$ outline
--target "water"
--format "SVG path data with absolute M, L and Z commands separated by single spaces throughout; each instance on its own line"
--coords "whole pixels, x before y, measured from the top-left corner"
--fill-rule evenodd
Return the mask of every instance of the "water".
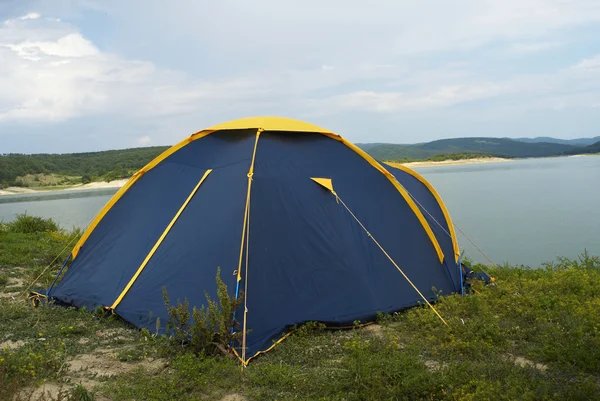
M 534 159 L 495 163 L 415 168 L 433 184 L 445 202 L 456 225 L 496 263 L 508 262 L 512 264 L 538 266 L 543 262 L 554 260 L 557 256 L 576 257 L 586 249 L 592 254 L 600 256 L 600 156 Z M 82 191 L 60 191 L 35 194 L 0 196 L 0 221 L 11 221 L 19 212 L 52 218 L 64 228 L 85 227 L 118 189 L 101 189 Z M 486 259 L 458 232 L 459 244 L 471 258 L 482 262 Z
M 119 188 L 106 188 L 104 189 L 86 190 L 50 191 L 39 193 L 0 196 L 0 220 L 5 222 L 13 220 L 17 214 L 26 213 L 30 215 L 45 217 L 54 219 L 61 227 L 69 229 L 76 227 L 86 227 L 95 216 Z
M 508 162 L 415 168 L 436 188 L 446 205 L 455 224 L 495 263 L 508 262 L 512 264 L 536 266 L 560 256 L 575 258 L 586 249 L 593 255 L 600 255 L 600 156 L 583 156 L 577 157 L 530 159 Z M 480 261 L 486 260 L 469 242 L 463 235 L 458 232 L 459 243 L 473 259 Z

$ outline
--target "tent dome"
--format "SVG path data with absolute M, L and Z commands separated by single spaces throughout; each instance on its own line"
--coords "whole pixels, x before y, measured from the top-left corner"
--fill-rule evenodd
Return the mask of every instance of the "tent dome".
M 60 282 L 48 291 L 48 296 L 68 304 L 89 308 L 106 307 L 135 326 L 154 329 L 158 317 L 163 325 L 169 320 L 161 292 L 165 286 L 171 299 L 188 299 L 190 306 L 200 307 L 206 303 L 205 293 L 216 299 L 215 275 L 218 267 L 233 298 L 244 290 L 244 302 L 235 316 L 243 316 L 248 332 L 244 351 L 234 347 L 244 364 L 285 336 L 293 325 L 313 320 L 338 327 L 373 321 L 378 312 L 389 313 L 435 299 L 439 291 L 445 294 L 461 291 L 458 246 L 448 211 L 432 186 L 416 172 L 399 165 L 379 163 L 357 147 L 331 131 L 300 121 L 276 117 L 254 117 L 227 122 L 196 133 L 170 148 L 138 172 L 110 200 L 92 222 L 71 252 L 71 264 Z

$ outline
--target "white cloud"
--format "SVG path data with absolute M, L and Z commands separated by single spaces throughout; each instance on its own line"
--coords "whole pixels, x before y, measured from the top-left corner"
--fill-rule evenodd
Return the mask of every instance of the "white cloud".
M 89 41 L 84 38 L 78 33 L 72 33 L 62 37 L 55 41 L 26 41 L 19 43 L 0 43 L 0 46 L 4 46 L 9 48 L 23 58 L 34 61 L 39 61 L 44 56 L 55 56 L 68 58 L 94 56 L 99 54 L 98 49 Z
M 196 81 L 179 72 L 158 69 L 150 62 L 126 59 L 114 54 L 103 52 L 74 28 L 65 23 L 29 18 L 25 20 L 9 20 L 6 27 L 0 27 L 0 106 L 0 121 L 60 121 L 84 115 L 115 114 L 126 115 L 131 117 L 168 115 L 191 112 L 202 106 L 202 102 L 249 100 L 256 86 L 250 79 L 236 78 L 214 82 Z
M 283 60 L 299 65 L 307 61 L 336 60 L 336 66 L 344 62 L 378 58 L 384 63 L 397 56 L 472 49 L 499 41 L 515 41 L 526 42 L 539 41 L 551 32 L 600 21 L 600 2 L 593 0 L 464 0 L 447 1 L 441 0 L 402 1 L 374 0 L 367 3 L 362 0 L 291 0 L 283 2 L 277 0 L 214 2 L 200 2 L 193 0 L 181 0 L 178 7 L 164 8 L 161 0 L 146 0 L 144 8 L 135 2 L 106 5 L 110 12 L 120 12 L 125 14 L 121 28 L 125 34 L 133 32 L 161 45 L 183 38 L 203 45 L 204 50 L 232 57 L 259 57 L 266 63 L 277 63 Z M 158 31 L 153 24 L 124 24 L 135 15 L 138 20 L 153 21 L 159 20 L 171 29 Z M 196 24 L 198 15 L 207 16 L 201 24 Z
M 40 14 L 36 13 L 30 13 L 28 14 L 21 17 L 20 16 L 20 20 L 34 19 L 38 19 L 42 16 Z
M 557 48 L 563 45 L 559 42 L 524 42 L 520 43 L 516 43 L 511 46 L 511 48 L 514 52 L 526 54 L 527 53 L 536 53 L 545 51 Z
M 137 141 L 139 145 L 145 146 L 149 144 L 153 140 L 148 136 L 142 136 L 138 138 L 137 137 Z
M 575 64 L 574 69 L 584 71 L 600 71 L 600 54 L 594 57 L 585 59 L 580 62 L 576 65 Z
M 587 108 L 600 102 L 600 55 L 578 61 L 557 57 L 552 66 L 518 65 L 519 57 L 503 58 L 507 50 L 530 57 L 575 42 L 567 35 L 576 27 L 600 23 L 600 0 L 457 0 L 452 2 L 429 0 L 409 2 L 341 0 L 261 1 L 205 2 L 182 0 L 178 7 L 166 8 L 156 0 L 117 3 L 67 0 L 60 2 L 67 11 L 51 14 L 50 4 L 32 1 L 38 14 L 6 21 L 0 28 L 0 122 L 61 122 L 81 116 L 121 117 L 140 129 L 129 140 L 160 142 L 161 136 L 151 129 L 178 133 L 171 126 L 191 131 L 224 119 L 256 114 L 281 114 L 302 119 L 305 115 L 324 117 L 341 114 L 353 118 L 361 112 L 377 114 L 371 119 L 431 110 L 431 116 L 458 105 L 477 102 L 478 110 L 497 110 L 489 105 L 495 102 L 510 110 Z M 111 35 L 96 32 L 90 37 L 66 20 L 84 24 L 85 16 L 78 13 L 80 3 L 88 9 L 101 8 L 103 17 L 110 20 Z M 488 44 L 506 51 L 491 52 Z M 205 17 L 202 24 L 196 24 L 199 15 Z M 161 28 L 150 22 L 161 20 Z
M 441 86 L 433 90 L 421 93 L 415 92 L 408 93 L 396 92 L 385 92 L 359 91 L 335 97 L 331 100 L 342 109 L 364 110 L 378 112 L 395 112 L 405 110 L 415 110 L 446 107 L 466 102 L 496 97 L 513 91 L 510 85 L 497 84 L 489 82 L 484 82 L 469 85 L 459 84 Z
M 516 110 L 523 110 L 535 108 L 553 110 L 563 110 L 569 108 L 586 108 L 600 100 L 600 55 L 581 61 L 554 73 L 522 75 L 507 79 L 495 81 L 473 82 L 473 77 L 459 70 L 452 72 L 434 70 L 394 82 L 394 86 L 401 86 L 416 82 L 418 85 L 406 91 L 377 91 L 361 90 L 333 96 L 319 102 L 319 107 L 332 103 L 337 111 L 369 111 L 379 113 L 393 113 L 432 109 L 441 109 L 469 102 L 487 100 L 503 100 Z

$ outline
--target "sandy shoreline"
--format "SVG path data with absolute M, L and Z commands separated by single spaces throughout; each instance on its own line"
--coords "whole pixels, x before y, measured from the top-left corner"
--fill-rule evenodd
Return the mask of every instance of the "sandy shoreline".
M 475 164 L 489 163 L 500 162 L 506 162 L 511 161 L 511 159 L 492 157 L 488 158 L 478 158 L 458 160 L 431 161 L 422 161 L 403 163 L 390 163 L 393 164 L 400 164 L 409 167 L 422 167 L 441 166 L 452 165 Z
M 95 189 L 112 188 L 119 188 L 123 186 L 129 179 L 122 179 L 109 182 L 93 182 L 86 184 L 82 184 L 76 185 L 66 188 L 62 188 L 54 190 L 52 189 L 36 189 L 20 187 L 10 187 L 0 190 L 0 196 L 5 195 L 27 194 L 34 193 L 41 193 L 53 191 L 87 190 Z

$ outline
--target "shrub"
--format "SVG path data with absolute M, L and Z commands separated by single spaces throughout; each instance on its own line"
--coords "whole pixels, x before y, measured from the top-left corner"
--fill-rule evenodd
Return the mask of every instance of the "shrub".
M 59 226 L 50 218 L 44 218 L 36 216 L 30 216 L 26 214 L 18 214 L 15 220 L 6 224 L 8 232 L 19 233 L 29 233 L 52 232 L 59 232 Z
M 189 302 L 186 298 L 182 304 L 178 299 L 176 306 L 170 305 L 167 290 L 163 286 L 163 297 L 170 317 L 167 326 L 167 332 L 174 331 L 174 339 L 179 344 L 188 344 L 195 353 L 208 355 L 223 354 L 228 354 L 227 349 L 242 337 L 243 333 L 236 330 L 238 325 L 234 318 L 234 312 L 241 305 L 243 298 L 243 293 L 236 299 L 231 299 L 226 285 L 220 278 L 220 269 L 217 269 L 216 281 L 217 285 L 218 303 L 212 300 L 209 295 L 205 292 L 207 304 L 198 309 L 194 305 L 191 316 L 194 324 L 190 324 Z

